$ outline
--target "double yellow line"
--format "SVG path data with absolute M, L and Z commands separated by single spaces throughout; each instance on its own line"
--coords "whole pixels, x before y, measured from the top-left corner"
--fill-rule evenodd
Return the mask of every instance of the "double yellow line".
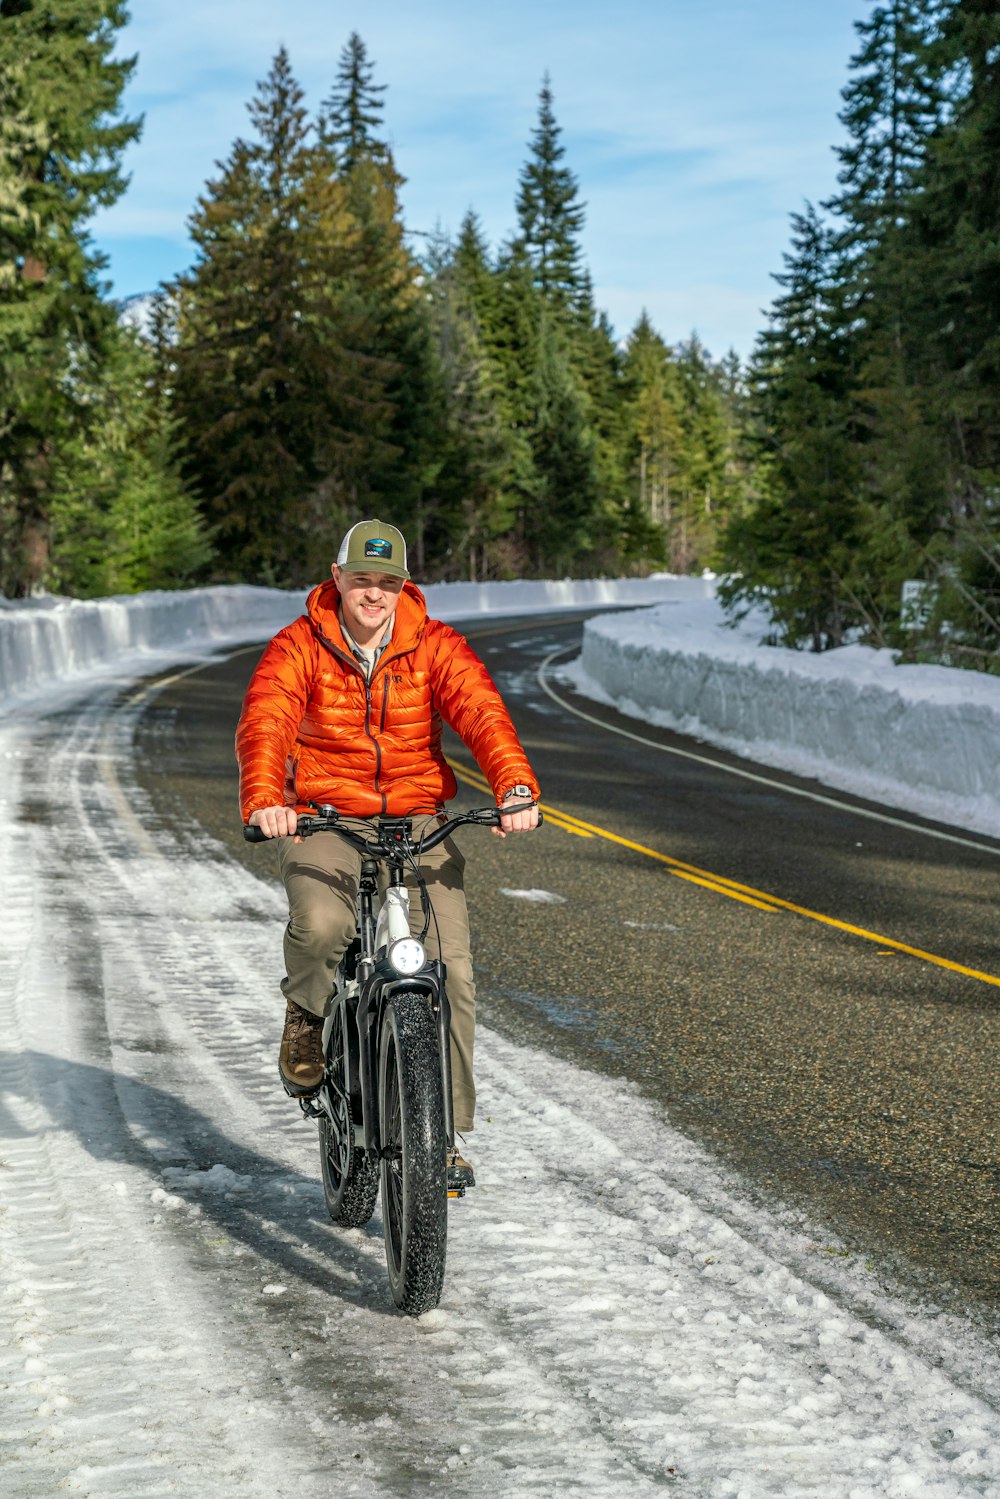
M 599 837 L 666 865 L 673 875 L 759 910 L 771 913 L 785 911 L 877 944 L 883 951 L 901 952 L 933 965 L 1000 988 L 1000 977 L 978 970 L 910 945 L 798 905 L 752 887 L 712 873 L 635 842 L 546 805 L 544 809 L 545 822 L 581 837 Z M 457 777 L 468 785 L 492 795 L 491 789 L 484 776 L 449 757 L 449 763 Z

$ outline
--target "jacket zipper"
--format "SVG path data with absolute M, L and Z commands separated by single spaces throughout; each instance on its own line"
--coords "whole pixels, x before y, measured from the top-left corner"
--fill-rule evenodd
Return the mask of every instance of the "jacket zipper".
M 366 701 L 366 708 L 365 729 L 374 746 L 376 755 L 375 791 L 380 796 L 382 805 L 381 809 L 383 814 L 387 811 L 387 796 L 382 792 L 379 784 L 382 759 L 380 743 L 373 731 L 371 725 L 371 717 L 373 704 L 370 684 L 366 679 L 365 683 Z
M 339 660 L 345 663 L 361 676 L 364 683 L 366 700 L 365 729 L 366 734 L 372 741 L 376 756 L 376 771 L 374 781 L 374 788 L 381 800 L 381 810 L 384 815 L 387 809 L 387 798 L 379 784 L 382 761 L 381 749 L 378 739 L 372 729 L 372 711 L 373 705 L 370 682 L 365 677 L 363 670 L 356 660 L 342 651 L 324 636 L 318 634 L 319 639 L 326 649 Z

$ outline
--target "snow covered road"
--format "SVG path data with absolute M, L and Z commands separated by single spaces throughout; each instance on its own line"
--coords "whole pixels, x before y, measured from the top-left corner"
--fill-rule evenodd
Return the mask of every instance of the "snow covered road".
M 480 1031 L 476 1191 L 453 1209 L 443 1306 L 415 1323 L 395 1315 L 386 1287 L 380 1225 L 345 1233 L 325 1219 L 314 1132 L 276 1087 L 274 980 L 281 912 L 277 894 L 190 828 L 160 828 L 131 774 L 133 732 L 140 701 L 105 683 L 77 706 L 0 729 L 3 789 L 0 1105 L 0 1372 L 4 1499 L 57 1495 L 348 1495 L 645 1495 L 668 1489 L 709 1499 L 767 1496 L 954 1496 L 1000 1494 L 999 1361 L 959 1323 L 889 1298 L 861 1271 L 840 1263 L 818 1231 L 764 1212 L 631 1089 Z

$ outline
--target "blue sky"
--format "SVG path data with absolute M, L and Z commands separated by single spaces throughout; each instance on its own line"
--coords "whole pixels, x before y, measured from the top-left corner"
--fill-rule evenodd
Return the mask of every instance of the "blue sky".
M 361 34 L 386 92 L 385 125 L 402 174 L 406 223 L 412 229 L 456 231 L 466 210 L 473 206 L 494 246 L 513 228 L 517 178 L 536 119 L 539 83 L 548 69 L 566 154 L 588 208 L 583 243 L 599 302 L 623 337 L 644 308 L 671 343 L 697 330 L 713 353 L 749 352 L 775 288 L 769 275 L 781 269 L 790 212 L 829 195 L 835 185 L 840 93 L 856 43 L 853 22 L 870 11 L 868 0 L 621 0 L 612 5 L 591 0 L 425 0 L 420 8 L 394 0 L 294 0 L 132 0 L 133 16 L 120 49 L 140 57 L 124 106 L 146 116 L 143 137 L 126 158 L 133 179 L 125 198 L 94 220 L 94 238 L 107 254 L 116 297 L 146 291 L 192 262 L 186 220 L 205 180 L 249 125 L 245 106 L 283 43 L 312 108 L 328 94 L 342 49 L 352 29 Z

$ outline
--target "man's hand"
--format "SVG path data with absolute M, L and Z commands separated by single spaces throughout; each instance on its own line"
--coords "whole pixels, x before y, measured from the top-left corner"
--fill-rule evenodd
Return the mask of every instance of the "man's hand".
M 268 838 L 293 835 L 297 826 L 297 815 L 295 809 L 282 806 L 274 806 L 253 811 L 249 820 L 250 825 L 259 826 Z
M 509 811 L 502 809 L 501 825 L 492 829 L 493 834 L 505 838 L 508 832 L 517 832 L 528 831 L 538 826 L 538 807 L 534 804 L 526 806 L 520 796 L 504 797 L 503 808 L 510 807 Z

